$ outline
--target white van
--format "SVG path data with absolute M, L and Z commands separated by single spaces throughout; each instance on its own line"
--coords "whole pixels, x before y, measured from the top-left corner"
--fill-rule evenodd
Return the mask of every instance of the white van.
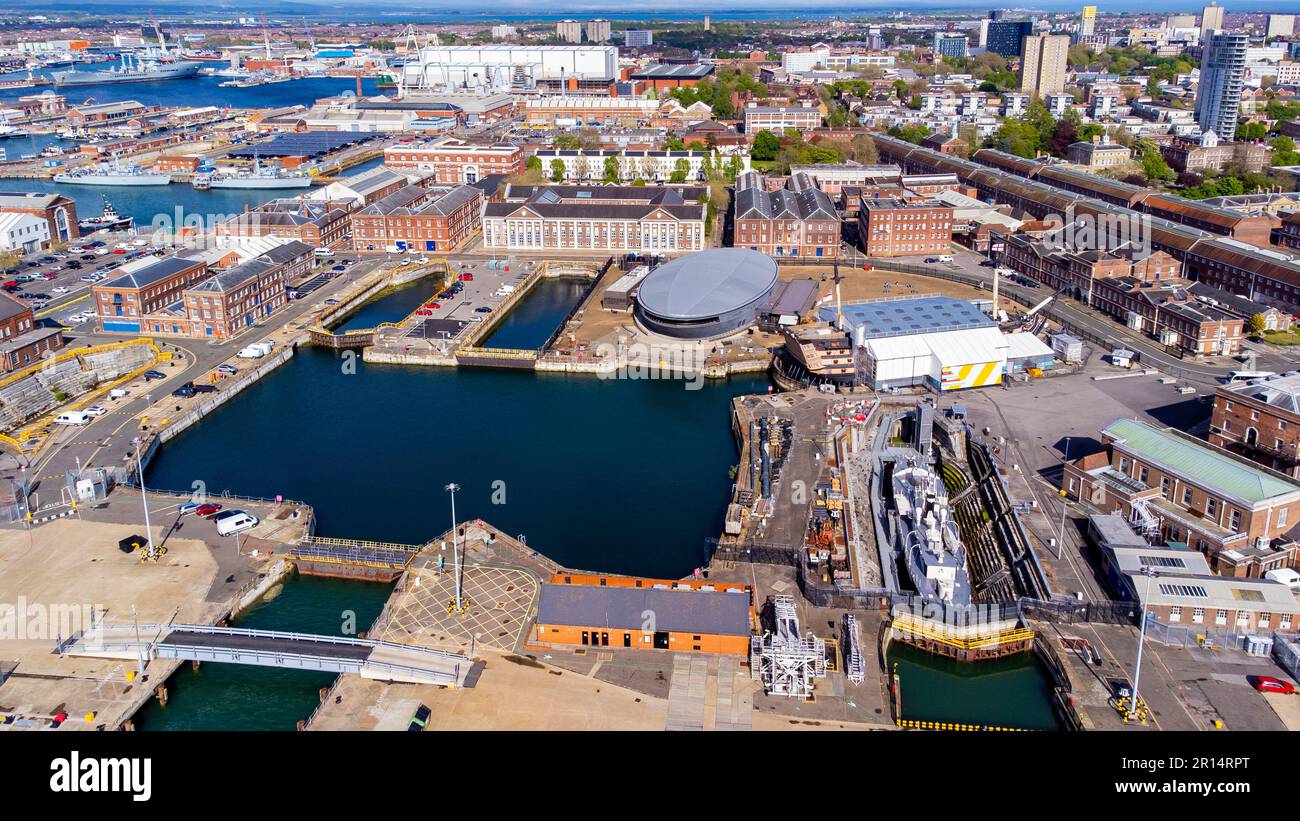
M 55 420 L 56 424 L 69 425 L 84 425 L 90 422 L 94 418 L 91 414 L 85 411 L 70 411 L 60 414 Z
M 941 263 L 952 263 L 954 260 L 951 255 L 940 255 L 937 260 Z
M 237 355 L 239 358 L 254 359 L 269 355 L 272 351 L 273 346 L 271 342 L 264 341 L 252 344 L 239 351 Z
M 314 256 L 318 258 L 329 258 L 334 256 L 334 251 L 327 248 L 319 248 L 314 251 Z
M 1262 371 L 1233 370 L 1228 372 L 1226 379 L 1228 384 L 1257 379 L 1264 379 L 1276 376 L 1276 372 Z
M 227 536 L 253 528 L 259 524 L 259 519 L 243 511 L 236 511 L 235 515 L 220 519 L 217 523 L 218 535 Z
M 108 394 L 111 399 L 127 398 L 129 392 L 126 388 L 112 388 Z

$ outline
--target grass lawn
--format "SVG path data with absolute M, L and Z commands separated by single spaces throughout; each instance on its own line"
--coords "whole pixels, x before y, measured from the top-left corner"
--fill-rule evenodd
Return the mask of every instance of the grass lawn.
M 1300 345 L 1300 333 L 1293 331 L 1266 331 L 1261 334 L 1264 340 L 1271 343 L 1281 345 Z

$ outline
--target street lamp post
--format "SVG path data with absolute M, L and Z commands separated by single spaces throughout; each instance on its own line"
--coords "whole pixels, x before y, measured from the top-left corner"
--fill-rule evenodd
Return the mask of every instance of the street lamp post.
M 1067 490 L 1063 486 L 1060 490 L 1062 507 L 1058 539 L 1057 548 L 1057 559 L 1060 560 L 1062 556 L 1066 515 L 1068 509 Z M 1063 473 L 1062 485 L 1065 485 L 1065 471 L 1069 461 L 1068 457 L 1070 442 L 1070 437 L 1066 437 L 1064 448 Z
M 142 462 L 139 447 L 139 443 L 137 440 L 136 445 L 136 452 L 138 473 L 142 499 L 142 503 L 144 508 L 144 520 L 146 532 L 147 546 L 148 555 L 152 555 L 154 547 L 152 537 L 145 484 L 143 473 Z
M 457 524 L 455 512 L 455 494 L 461 487 L 455 483 L 448 483 L 445 488 L 451 496 L 452 535 L 453 539 L 454 576 L 455 596 L 454 604 L 456 612 L 460 612 L 462 608 L 462 595 L 460 561 L 456 528 Z
M 1130 713 L 1136 713 L 1139 708 L 1139 692 L 1141 667 L 1147 618 L 1147 610 L 1150 599 L 1151 581 L 1156 574 L 1155 569 L 1147 566 L 1142 571 L 1147 578 L 1145 595 L 1142 604 L 1140 615 L 1140 625 L 1139 644 L 1136 657 L 1131 705 Z

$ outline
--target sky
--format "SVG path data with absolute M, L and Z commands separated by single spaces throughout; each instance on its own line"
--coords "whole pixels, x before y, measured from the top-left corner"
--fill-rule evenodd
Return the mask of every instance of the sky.
M 166 4 L 167 12 L 202 14 L 218 17 L 228 13 L 256 13 L 304 15 L 329 19 L 382 20 L 395 18 L 414 19 L 501 19 L 512 15 L 544 19 L 599 14 L 614 20 L 659 15 L 680 19 L 711 14 L 716 19 L 747 17 L 753 19 L 776 19 L 837 14 L 843 16 L 860 15 L 900 10 L 909 12 L 976 11 L 997 7 L 981 0 L 950 0 L 907 3 L 896 0 L 866 0 L 847 5 L 843 0 L 773 0 L 768 5 L 750 0 L 713 0 L 685 3 L 680 0 L 637 0 L 634 8 L 606 0 L 494 0 L 491 13 L 467 8 L 463 0 L 386 0 L 381 4 L 359 8 L 312 0 L 173 0 Z M 22 8 L 34 12 L 46 10 L 118 10 L 140 15 L 140 0 L 27 0 Z M 1098 5 L 1100 12 L 1198 12 L 1203 3 L 1197 0 L 1126 0 L 1114 3 L 1086 1 Z M 1300 12 L 1300 0 L 1231 0 L 1221 3 L 1230 12 Z M 1078 10 L 1085 0 L 1038 0 L 1032 4 L 1006 4 L 1010 7 L 1056 12 Z

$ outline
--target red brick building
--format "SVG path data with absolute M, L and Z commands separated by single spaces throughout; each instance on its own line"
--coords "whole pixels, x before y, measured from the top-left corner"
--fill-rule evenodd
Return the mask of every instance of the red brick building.
M 777 257 L 836 258 L 840 244 L 840 218 L 830 197 L 817 187 L 807 174 L 797 173 L 789 179 L 785 188 L 772 191 L 767 190 L 760 175 L 750 173 L 739 177 L 735 198 L 732 245 L 759 251 Z
M 1284 376 L 1247 383 L 1220 386 L 1216 391 L 1208 440 L 1212 444 L 1229 450 L 1294 478 L 1300 478 L 1300 377 Z
M 474 144 L 452 137 L 446 137 L 432 142 L 404 144 L 387 147 L 384 152 L 384 165 L 391 169 L 415 169 L 431 172 L 430 182 L 454 185 L 470 184 L 492 174 L 509 175 L 523 172 L 525 160 L 523 148 L 510 144 Z
M 0 213 L 16 213 L 29 214 L 45 220 L 48 224 L 50 237 L 53 242 L 66 242 L 79 237 L 78 219 L 75 200 L 59 194 L 14 192 L 0 192 Z
M 220 236 L 271 236 L 298 240 L 318 248 L 331 248 L 343 242 L 350 228 L 351 202 L 322 201 L 288 198 L 272 200 L 256 208 L 217 224 L 216 233 Z
M 32 308 L 7 294 L 0 293 L 0 372 L 9 372 L 37 363 L 47 353 L 61 349 L 64 344 L 62 328 L 36 327 Z
M 287 304 L 287 283 L 307 272 L 311 267 L 314 249 L 306 243 L 292 241 L 213 275 L 183 291 L 183 307 L 177 314 L 184 320 L 173 324 L 172 329 L 183 328 L 187 335 L 197 337 L 228 338 L 270 315 Z M 166 318 L 157 318 L 153 332 L 165 333 Z
M 1138 526 L 1156 531 L 1160 538 L 1185 543 L 1205 554 L 1220 574 L 1257 577 L 1270 570 L 1293 565 L 1297 544 L 1288 536 L 1300 515 L 1300 482 L 1172 428 L 1160 428 L 1139 420 L 1119 419 L 1100 431 L 1106 449 L 1066 464 L 1062 488 L 1069 496 L 1105 513 L 1117 512 Z
M 408 186 L 354 213 L 352 217 L 352 243 L 355 250 L 384 250 L 444 252 L 456 248 L 479 229 L 483 196 L 480 189 L 463 184 L 454 188 L 426 188 L 418 186 Z
M 117 277 L 93 286 L 94 303 L 100 330 L 107 332 L 138 333 L 146 331 L 145 318 L 181 302 L 183 290 L 208 277 L 208 265 L 205 261 L 173 256 L 164 258 L 147 258 L 122 266 Z
M 928 201 L 911 201 L 901 198 L 876 198 L 862 197 L 859 204 L 858 219 L 859 245 L 867 256 L 883 258 L 924 254 L 945 254 L 951 250 L 953 215 L 951 207 Z

